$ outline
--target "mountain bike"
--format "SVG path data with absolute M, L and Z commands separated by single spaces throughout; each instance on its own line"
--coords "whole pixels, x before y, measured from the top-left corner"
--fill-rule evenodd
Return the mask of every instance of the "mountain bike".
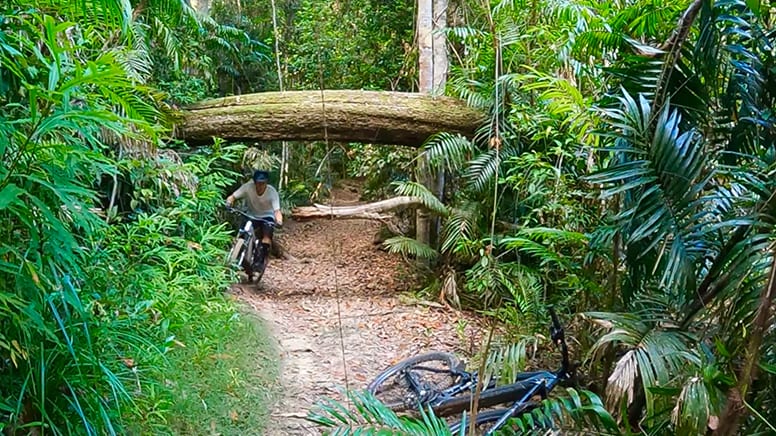
M 431 408 L 438 417 L 457 415 L 470 409 L 479 378 L 477 372 L 466 371 L 462 362 L 453 354 L 444 352 L 431 352 L 406 359 L 380 373 L 368 387 L 368 391 L 389 408 L 397 412 Z M 476 414 L 476 425 L 490 435 L 503 426 L 509 418 L 523 415 L 538 407 L 540 403 L 532 399 L 538 395 L 543 400 L 560 383 L 571 379 L 572 373 L 570 367 L 564 331 L 554 310 L 549 308 L 552 324 L 550 331 L 552 340 L 559 349 L 561 356 L 560 368 L 554 371 L 546 370 L 519 373 L 513 383 L 500 386 L 493 380 L 483 387 L 478 403 L 480 409 L 511 403 L 511 406 Z M 449 426 L 454 433 L 461 430 L 463 422 L 459 420 Z
M 273 227 L 276 225 L 274 221 L 263 218 L 253 216 L 241 210 L 230 207 L 226 207 L 227 211 L 240 215 L 245 218 L 245 222 L 238 231 L 227 258 L 228 263 L 242 269 L 247 275 L 250 282 L 257 283 L 261 280 L 268 262 L 268 252 L 265 256 L 261 246 L 261 238 L 256 236 L 255 230 L 258 224 L 265 224 Z

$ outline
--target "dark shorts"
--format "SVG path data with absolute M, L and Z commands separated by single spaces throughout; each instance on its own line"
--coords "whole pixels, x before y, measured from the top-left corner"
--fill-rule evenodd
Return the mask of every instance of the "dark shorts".
M 254 228 L 257 235 L 261 235 L 263 239 L 263 237 L 267 237 L 272 238 L 274 233 L 274 225 L 271 225 L 264 221 L 253 220 Z M 268 217 L 263 219 L 273 224 L 275 223 L 274 218 Z

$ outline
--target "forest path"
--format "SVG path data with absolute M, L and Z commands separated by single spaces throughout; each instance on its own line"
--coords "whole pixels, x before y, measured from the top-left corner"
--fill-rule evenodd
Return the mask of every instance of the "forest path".
M 278 237 L 292 258 L 288 260 L 272 259 L 259 286 L 235 285 L 233 291 L 238 299 L 253 307 L 264 320 L 277 341 L 281 357 L 280 393 L 263 435 L 317 435 L 322 433 L 316 425 L 304 419 L 315 403 L 326 397 L 343 400 L 340 389 L 347 385 L 351 389 L 362 389 L 383 369 L 399 360 L 422 352 L 434 350 L 468 353 L 479 344 L 480 325 L 474 317 L 431 303 L 420 303 L 407 296 L 412 280 L 401 257 L 379 250 L 372 242 L 380 226 L 379 222 L 364 220 L 316 220 L 305 222 L 288 222 Z M 352 204 L 358 200 L 357 190 L 352 187 L 336 190 L 334 197 L 337 205 Z

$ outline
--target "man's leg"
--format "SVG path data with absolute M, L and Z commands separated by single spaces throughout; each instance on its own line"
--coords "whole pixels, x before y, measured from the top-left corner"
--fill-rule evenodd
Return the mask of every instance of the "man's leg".
M 263 252 L 266 260 L 269 254 L 269 251 L 272 241 L 274 226 L 264 223 L 262 223 L 261 227 L 262 235 L 262 239 L 261 243 Z M 269 221 L 273 221 L 272 219 L 268 219 Z

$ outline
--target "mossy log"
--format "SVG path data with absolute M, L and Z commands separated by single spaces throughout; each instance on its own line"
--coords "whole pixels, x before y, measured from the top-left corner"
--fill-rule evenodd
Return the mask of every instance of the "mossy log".
M 182 121 L 176 128 L 176 136 L 192 143 L 210 142 L 214 136 L 229 140 L 255 141 L 290 140 L 308 141 L 328 139 L 343 142 L 357 142 L 418 147 L 431 135 L 443 131 L 471 137 L 484 119 L 483 113 L 466 105 L 463 101 L 448 97 L 434 97 L 423 94 L 377 91 L 344 90 L 269 92 L 236 96 L 204 101 L 186 108 L 182 113 Z

